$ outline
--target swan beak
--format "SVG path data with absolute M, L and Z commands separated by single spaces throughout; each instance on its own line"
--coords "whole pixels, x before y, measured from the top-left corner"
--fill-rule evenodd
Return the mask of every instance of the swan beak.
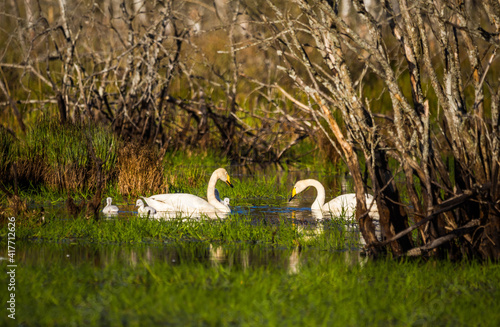
M 293 198 L 294 200 L 294 198 L 297 194 L 296 192 L 296 188 L 294 187 L 292 191 L 292 194 L 290 198 L 289 199 L 290 202 Z
M 229 175 L 227 175 L 227 180 L 225 181 L 227 185 L 228 185 L 232 188 L 233 188 L 235 187 L 231 184 Z

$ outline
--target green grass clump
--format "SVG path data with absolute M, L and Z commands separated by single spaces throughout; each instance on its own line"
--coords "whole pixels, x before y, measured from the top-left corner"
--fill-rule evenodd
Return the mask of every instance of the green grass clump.
M 63 219 L 46 215 L 44 223 L 37 219 L 19 221 L 16 233 L 17 240 L 65 241 L 69 240 L 96 243 L 131 243 L 154 242 L 158 243 L 187 242 L 195 241 L 200 242 L 235 243 L 264 244 L 276 246 L 292 247 L 299 244 L 328 249 L 344 249 L 346 241 L 344 231 L 333 222 L 315 225 L 302 225 L 288 219 L 281 219 L 272 222 L 265 220 L 251 220 L 248 216 L 236 214 L 224 219 L 186 218 L 177 218 L 161 220 L 152 220 L 133 216 L 126 219 L 119 219 L 101 220 L 97 222 L 80 217 L 73 219 Z M 5 229 L 0 235 L 7 234 Z
M 170 257 L 165 247 L 163 260 L 149 260 L 142 249 L 135 251 L 134 260 L 128 264 L 111 260 L 102 253 L 93 259 L 72 262 L 71 257 L 66 260 L 26 262 L 17 270 L 16 283 L 21 286 L 16 289 L 16 322 L 27 325 L 60 326 L 80 325 L 135 326 L 328 326 L 498 326 L 500 322 L 500 267 L 496 264 L 433 262 L 428 263 L 383 261 L 352 262 L 341 253 L 334 255 L 320 251 L 296 253 L 286 250 L 272 253 L 267 262 L 236 265 L 232 263 L 210 264 L 198 258 L 204 251 L 178 251 L 176 256 Z M 299 262 L 296 270 L 290 270 L 286 262 L 296 256 Z M 3 274 L 0 280 L 6 286 L 8 276 Z M 8 319 L 5 313 L 0 319 L 5 326 Z M 277 264 L 276 260 L 283 261 L 284 266 Z
M 277 174 L 267 175 L 263 174 L 254 176 L 251 179 L 247 178 L 230 177 L 235 188 L 230 188 L 220 183 L 222 186 L 218 187 L 220 193 L 232 199 L 240 199 L 241 203 L 239 205 L 251 205 L 253 202 L 247 200 L 253 200 L 256 198 L 263 199 L 281 199 L 283 200 L 287 198 L 287 194 L 291 191 L 287 182 L 287 173 L 285 172 L 282 174 Z M 246 199 L 247 201 L 241 201 Z
M 9 173 L 9 169 L 12 163 L 14 163 L 17 158 L 19 145 L 17 139 L 4 128 L 0 126 L 0 177 L 4 182 L 7 177 Z
M 85 168 L 92 164 L 87 142 L 91 140 L 96 156 L 104 160 L 109 153 L 108 161 L 104 162 L 103 170 L 106 174 L 116 165 L 118 142 L 112 133 L 100 127 L 92 125 L 76 124 L 70 123 L 63 125 L 56 121 L 48 119 L 42 119 L 39 123 L 32 127 L 31 131 L 27 133 L 25 151 L 24 156 L 28 159 L 33 159 L 38 156 L 42 157 L 44 162 L 49 166 L 55 168 L 70 166 L 81 168 Z
M 24 171 L 36 171 L 35 177 L 32 173 L 27 173 L 25 178 L 29 181 L 41 181 L 50 189 L 57 191 L 81 191 L 86 188 L 95 186 L 96 174 L 95 164 L 89 149 L 89 141 L 97 157 L 103 160 L 102 172 L 105 180 L 109 179 L 112 172 L 117 162 L 118 140 L 111 132 L 104 128 L 98 126 L 83 124 L 61 124 L 57 121 L 44 118 L 34 125 L 27 134 L 23 144 L 20 149 L 20 166 L 25 167 Z M 38 165 L 42 169 L 35 169 Z

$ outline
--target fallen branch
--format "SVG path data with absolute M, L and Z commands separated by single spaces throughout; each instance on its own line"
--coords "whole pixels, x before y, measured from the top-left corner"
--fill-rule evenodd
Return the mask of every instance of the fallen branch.
M 465 225 L 456 229 L 455 229 L 446 235 L 436 239 L 420 247 L 409 250 L 405 255 L 408 256 L 420 256 L 424 253 L 438 247 L 443 244 L 450 241 L 455 238 L 463 234 L 470 232 L 471 229 L 480 225 L 480 219 L 474 219 Z
M 444 212 L 449 211 L 457 207 L 472 196 L 474 193 L 468 190 L 463 193 L 447 200 L 438 205 L 433 207 L 434 211 L 430 215 L 414 225 L 409 227 L 397 234 L 392 238 L 379 243 L 377 246 L 384 246 L 398 239 L 411 232 L 417 228 L 425 224 L 434 218 L 439 214 Z

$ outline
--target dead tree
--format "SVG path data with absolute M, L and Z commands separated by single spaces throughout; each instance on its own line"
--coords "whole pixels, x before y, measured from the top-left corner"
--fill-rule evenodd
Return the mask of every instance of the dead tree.
M 314 128 L 301 120 L 286 118 L 277 104 L 283 97 L 276 92 L 262 91 L 264 86 L 245 78 L 244 60 L 256 53 L 247 54 L 236 49 L 248 36 L 248 24 L 245 7 L 235 0 L 229 5 L 221 2 L 215 7 L 200 1 L 139 1 L 121 0 L 86 2 L 67 0 L 41 1 L 25 1 L 26 9 L 23 15 L 14 0 L 5 5 L 0 24 L 12 40 L 0 54 L 0 72 L 8 77 L 0 83 L 0 107 L 9 107 L 16 118 L 20 129 L 24 129 L 24 120 L 33 111 L 38 110 L 57 115 L 60 122 L 84 122 L 110 125 L 123 139 L 152 144 L 166 150 L 184 149 L 189 147 L 216 148 L 236 161 L 279 161 L 299 140 L 315 133 Z M 247 94 L 241 94 L 238 88 L 247 88 Z M 211 43 L 222 44 L 215 48 Z
M 480 3 L 457 0 L 379 1 L 378 9 L 369 11 L 361 0 L 352 0 L 353 12 L 347 17 L 339 13 L 339 1 L 296 0 L 286 6 L 267 0 L 267 7 L 260 6 L 253 17 L 267 17 L 261 24 L 267 24 L 268 30 L 263 42 L 272 42 L 282 69 L 300 91 L 308 97 L 307 103 L 295 95 L 289 96 L 313 117 L 326 121 L 329 129 L 324 132 L 335 137 L 335 145 L 347 164 L 354 181 L 358 201 L 356 213 L 363 234 L 374 254 L 387 246 L 395 255 L 428 254 L 459 256 L 464 255 L 500 259 L 499 113 L 499 82 L 492 73 L 494 64 L 498 70 L 498 52 L 500 45 L 499 5 L 497 1 L 487 0 Z M 367 190 L 375 194 L 385 241 L 381 243 L 376 239 L 363 195 Z M 411 238 L 409 232 L 418 227 L 418 239 Z M 334 113 L 340 114 L 342 120 L 334 119 Z M 396 184 L 396 178 L 404 182 Z

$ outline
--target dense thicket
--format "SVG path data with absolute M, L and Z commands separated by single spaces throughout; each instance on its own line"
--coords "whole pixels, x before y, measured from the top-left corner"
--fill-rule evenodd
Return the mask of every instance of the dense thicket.
M 166 150 L 212 148 L 236 161 L 279 161 L 287 151 L 307 136 L 316 136 L 315 131 L 300 113 L 287 116 L 283 114 L 283 97 L 276 92 L 256 86 L 243 76 L 248 74 L 275 81 L 277 74 L 266 54 L 254 48 L 236 53 L 231 44 L 248 38 L 242 19 L 244 11 L 243 6 L 229 7 L 223 1 L 217 10 L 209 1 L 145 1 L 105 0 L 101 1 L 39 0 L 5 1 L 0 4 L 0 40 L 3 50 L 0 54 L 0 106 L 5 109 L 1 114 L 9 123 L 3 126 L 14 131 L 25 131 L 27 123 L 42 115 L 55 116 L 62 123 L 99 123 L 110 127 L 123 139 L 148 143 Z M 267 60 L 267 66 L 260 65 Z
M 339 1 L 296 0 L 288 9 L 266 1 L 276 20 L 266 25 L 275 40 L 273 44 L 282 61 L 282 69 L 306 95 L 307 100 L 301 100 L 295 95 L 290 96 L 306 111 L 326 121 L 331 134 L 354 179 L 357 196 L 357 218 L 363 228 L 365 239 L 370 240 L 374 253 L 383 249 L 377 245 L 389 244 L 395 254 L 419 255 L 423 253 L 479 256 L 500 259 L 499 109 L 500 84 L 498 77 L 498 50 L 500 46 L 500 3 L 495 0 L 478 2 L 468 1 L 351 1 L 351 15 L 344 16 Z M 376 194 L 378 210 L 386 241 L 378 243 L 362 196 L 369 189 Z M 418 227 L 419 235 L 417 244 L 408 236 L 408 231 Z M 398 188 L 394 179 L 399 174 L 404 175 L 404 184 Z M 340 127 L 333 113 L 341 115 L 345 130 Z

